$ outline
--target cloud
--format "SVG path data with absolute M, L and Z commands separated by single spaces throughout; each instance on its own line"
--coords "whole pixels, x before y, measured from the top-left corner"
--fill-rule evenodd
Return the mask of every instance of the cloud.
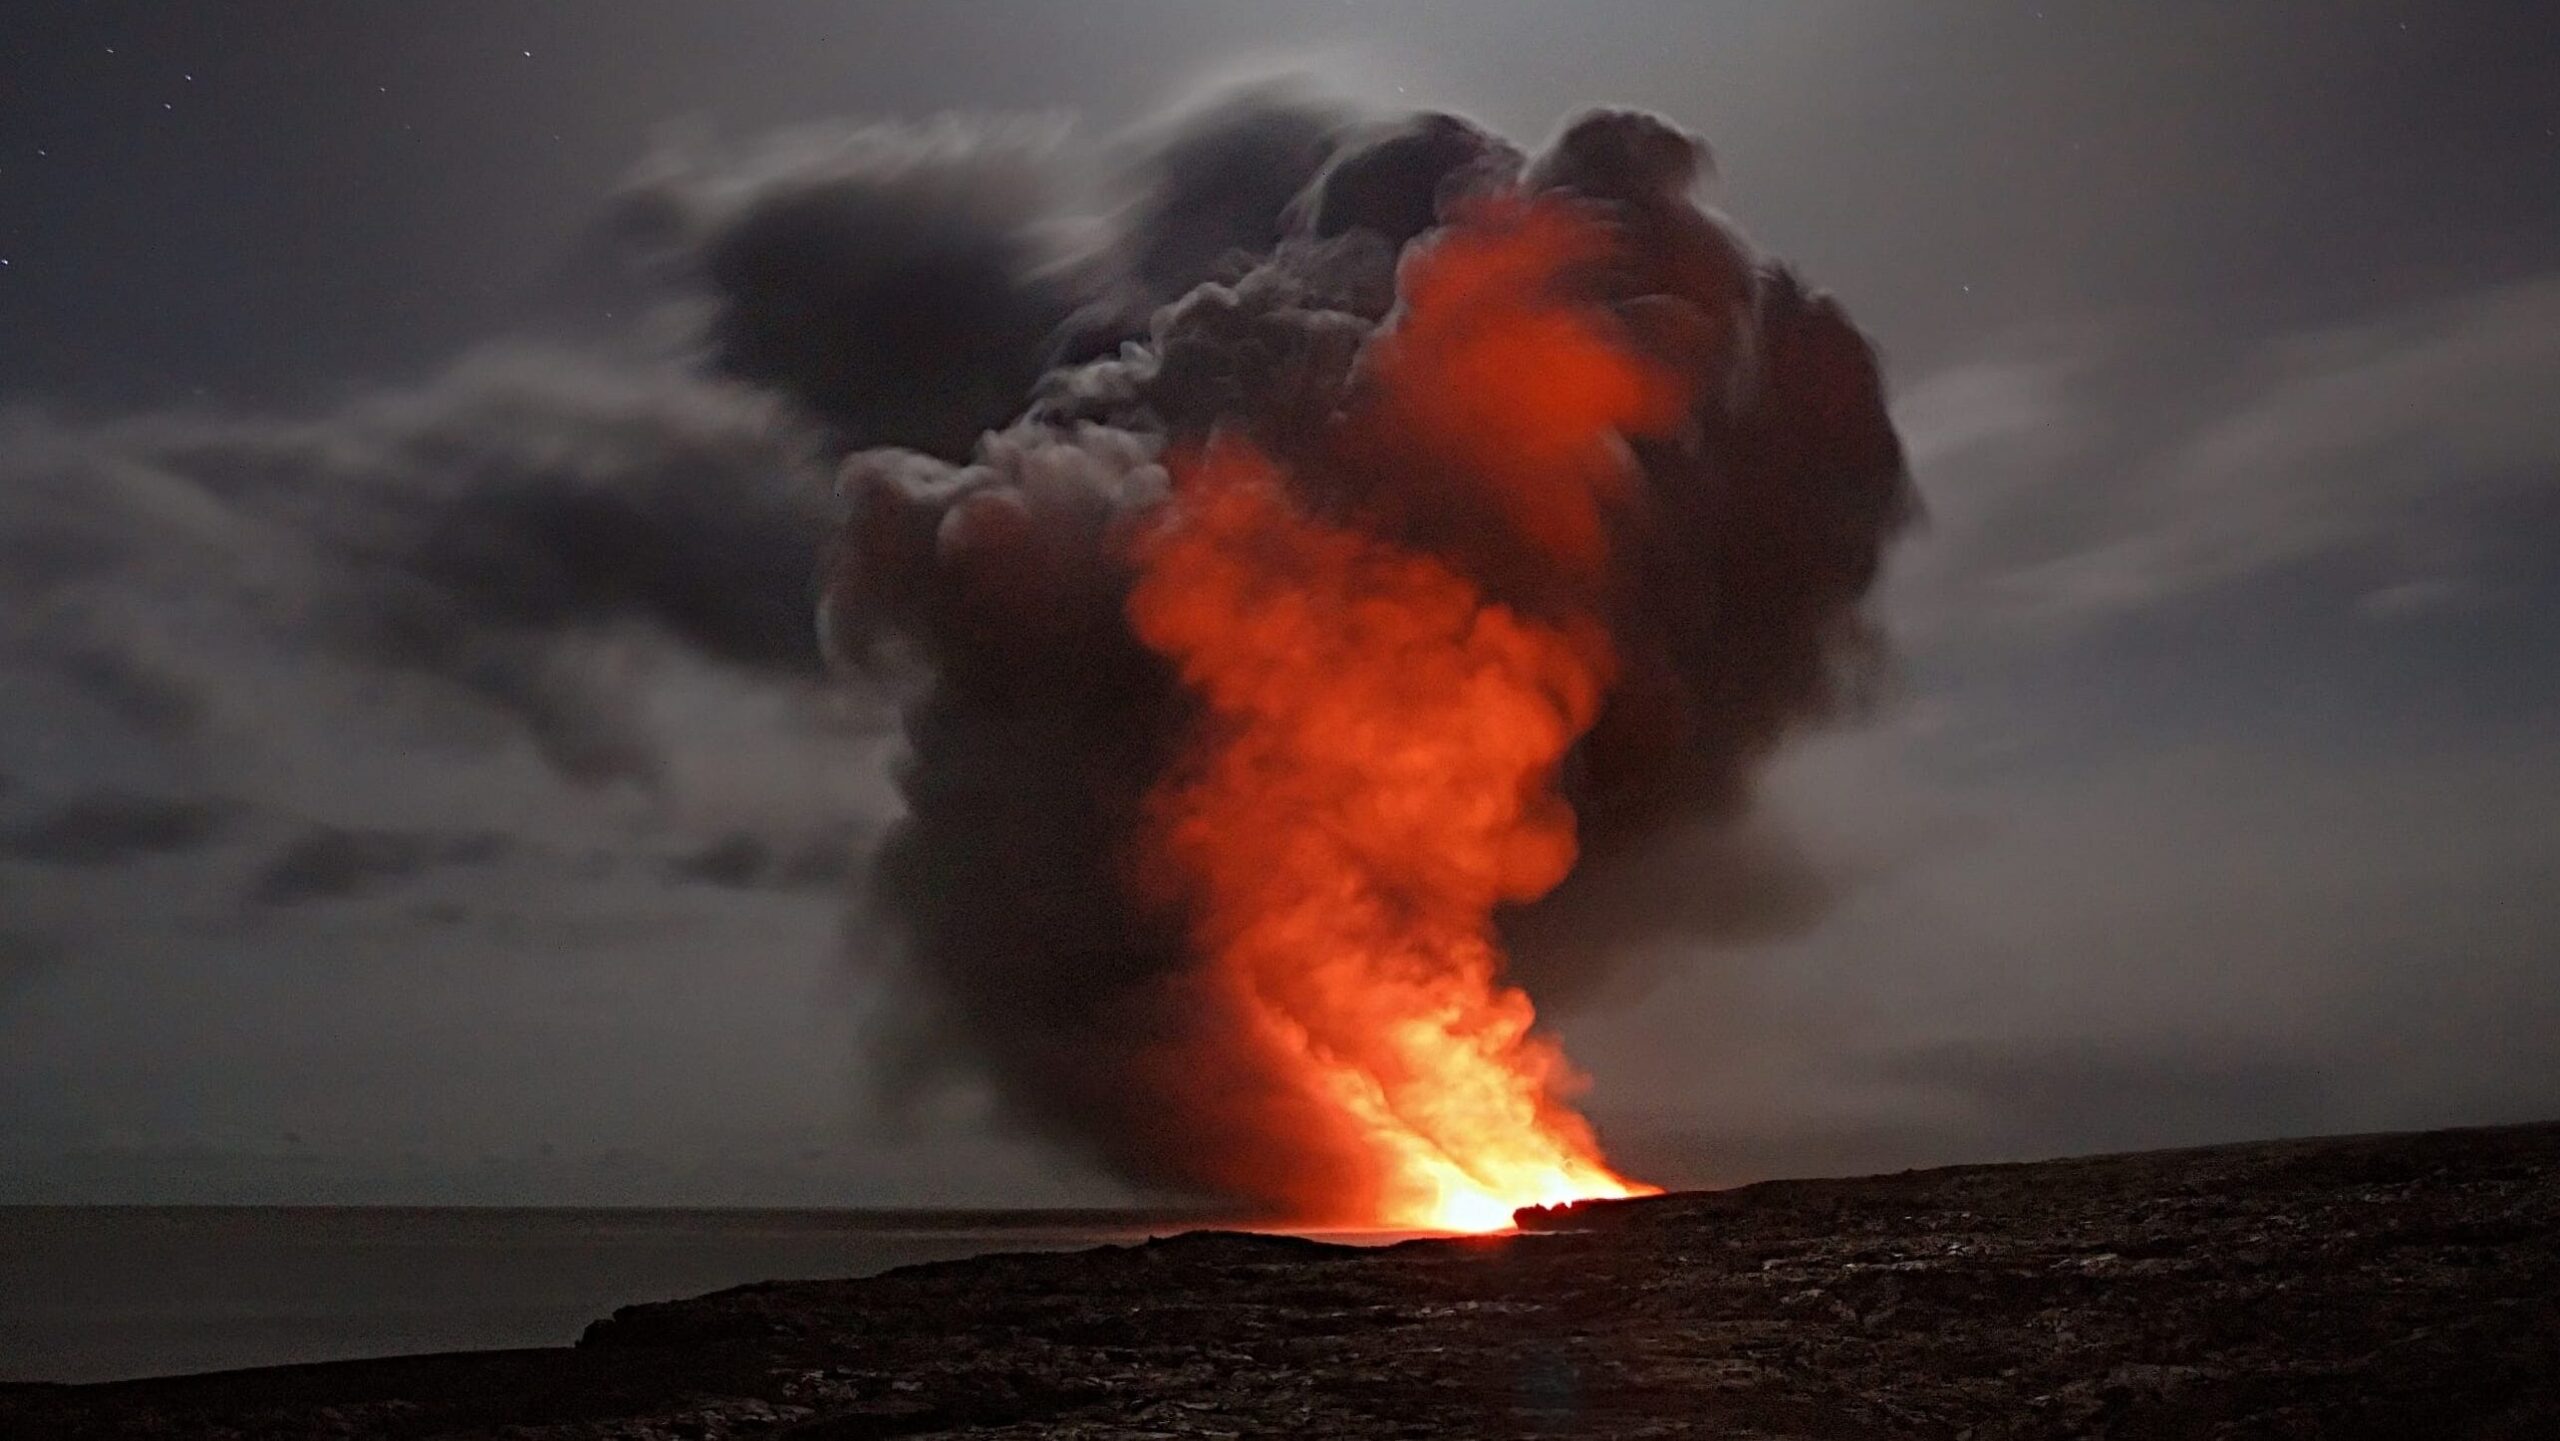
M 2560 757 L 2546 727 L 2483 736 L 2430 716 L 2413 744 L 2388 723 L 2307 746 L 2232 719 L 2225 731 L 2181 745 L 2091 731 L 2011 693 L 1819 742 L 1779 766 L 1772 808 L 1853 881 L 1818 923 L 1742 954 L 1667 970 L 1645 1005 L 1577 1015 L 1566 1034 L 1595 1074 L 1594 1105 L 1615 1152 L 1670 1165 L 1656 1178 L 1711 1181 L 2298 1134 L 2526 1120 L 2560 1111 L 2560 1081 L 2540 1038 L 2560 1021 L 2560 905 L 2539 882 L 2560 860 L 2546 817 L 2560 800 Z M 1986 731 L 2050 727 L 2064 763 L 1971 760 Z
M 225 800 L 152 797 L 104 789 L 58 802 L 0 838 L 0 858 L 50 866 L 101 867 L 118 865 L 136 858 L 169 855 L 197 849 L 216 839 L 238 815 L 238 804 Z
M 370 674 L 385 693 L 431 682 L 455 705 L 508 717 L 562 774 L 581 780 L 649 779 L 659 762 L 630 694 L 649 651 L 673 648 L 780 683 L 809 685 L 819 673 L 810 588 L 830 507 L 813 453 L 764 398 L 665 369 L 503 346 L 471 354 L 421 386 L 375 393 L 308 421 L 169 414 L 77 427 L 25 412 L 0 419 L 0 602 L 0 665 L 46 675 L 146 731 L 185 741 L 203 729 L 257 730 L 302 692 Z
M 2017 1153 L 2135 1149 L 2254 1136 L 2298 1135 L 2318 1129 L 2327 1109 L 2328 1080 L 2321 1066 L 2258 1048 L 2245 1049 L 2155 1040 L 2143 1047 L 2104 1037 L 2045 1036 L 2032 1039 L 1951 1041 L 1920 1045 L 1885 1057 L 1876 1065 L 1877 1079 L 1952 1106 L 1954 1114 L 1939 1124 L 1948 1132 L 1971 1133 L 1958 1149 Z
M 53 937 L 17 924 L 0 924 L 0 1000 L 5 1000 L 40 972 L 60 960 L 61 946 Z M 0 877 L 0 914 L 16 914 L 7 880 Z
M 670 863 L 667 871 L 676 879 L 732 889 L 745 889 L 759 881 L 775 862 L 772 847 L 759 836 L 736 831 Z
M 2433 576 L 2395 582 L 2375 589 L 2362 596 L 2358 604 L 2366 615 L 2380 621 L 2394 621 L 2433 616 L 2458 611 L 2479 603 L 2483 598 L 2477 585 L 2461 579 Z
M 2466 587 L 2534 496 L 2547 494 L 2560 467 L 2560 414 L 2548 404 L 2548 376 L 2560 368 L 2560 275 L 2548 274 L 2266 342 L 2233 373 L 2174 405 L 2159 401 L 2161 378 L 2145 370 L 2181 363 L 2128 332 L 2105 354 L 2089 341 L 1955 368 L 1921 381 L 1899 405 L 1942 515 L 1962 515 L 1935 562 L 1995 616 L 2043 625 L 2082 624 L 2185 601 L 2336 560 L 2361 567 L 2377 614 L 2411 614 Z M 2162 413 L 2148 431 L 2096 425 L 2101 388 L 2143 396 Z
M 505 837 L 492 833 L 444 835 L 315 826 L 284 848 L 262 869 L 248 890 L 249 899 L 260 906 L 283 907 L 356 896 L 443 866 L 490 864 L 504 857 L 510 845 Z
M 831 890 L 844 888 L 863 847 L 865 827 L 849 821 L 821 828 L 792 842 L 780 841 L 749 831 L 732 831 L 691 852 L 676 857 L 666 865 L 666 874 L 675 881 L 731 889 Z
M 1790 1065 L 1791 1058 L 1755 1055 L 1751 1064 L 1763 1074 L 1718 1086 L 1720 1094 L 1696 1107 L 1652 1107 L 1622 1098 L 1605 1113 L 1613 1154 L 1667 1185 L 1724 1186 L 1774 1177 L 1861 1174 L 1907 1167 L 2041 1158 L 2312 1134 L 2365 1123 L 2335 1080 L 2339 1059 L 2224 1037 L 2042 1034 L 1931 1041 L 1823 1056 L 1829 1067 Z M 1773 1076 L 1794 1093 L 1775 1097 L 1757 1094 Z

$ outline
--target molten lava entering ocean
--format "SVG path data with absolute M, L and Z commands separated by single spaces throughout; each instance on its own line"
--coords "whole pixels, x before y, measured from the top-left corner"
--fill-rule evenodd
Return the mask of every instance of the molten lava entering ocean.
M 1759 767 L 1788 734 L 1850 705 L 1880 645 L 1860 608 L 1913 501 L 1872 350 L 1839 308 L 1697 205 L 1705 147 L 1653 115 L 1591 111 L 1535 156 L 1454 115 L 1370 123 L 1281 95 L 1253 94 L 1165 140 L 1090 274 L 1058 294 L 1060 268 L 1008 267 L 1024 233 L 1007 231 L 952 325 L 1056 305 L 1028 409 L 960 459 L 882 447 L 849 456 L 841 481 L 849 513 L 827 573 L 821 623 L 836 661 L 916 682 L 902 711 L 904 813 L 875 856 L 864 959 L 887 966 L 882 1075 L 900 1097 L 944 1078 L 986 1082 L 1010 1120 L 1149 1190 L 1211 1196 L 1293 1223 L 1490 1230 L 1524 1207 L 1649 1190 L 1614 1170 L 1576 1102 L 1584 1083 L 1540 1020 L 1648 939 L 1766 934 L 1815 882 L 1742 827 Z M 750 287 L 727 319 L 785 352 L 808 339 Z M 935 182 L 914 191 L 939 224 L 1013 191 Z M 901 188 L 941 163 L 931 150 L 888 157 Z M 853 347 L 860 374 L 903 375 L 901 354 Z M 1708 861 L 1661 845 L 1703 836 Z M 904 325 L 904 290 L 877 298 Z
M 1477 491 L 1480 508 L 1553 566 L 1544 615 L 1493 602 L 1446 558 L 1383 537 L 1398 526 L 1354 501 L 1352 526 L 1311 517 L 1278 468 L 1234 439 L 1179 467 L 1172 500 L 1142 539 L 1130 611 L 1140 640 L 1171 658 L 1204 707 L 1187 761 L 1153 794 L 1148 838 L 1191 904 L 1194 942 L 1252 1033 L 1338 1131 L 1337 1146 L 1371 1159 L 1370 1193 L 1345 1200 L 1376 1224 L 1466 1230 L 1503 1228 L 1516 1208 L 1646 1191 L 1609 1170 L 1589 1126 L 1561 1098 L 1577 1079 L 1523 992 L 1505 983 L 1494 910 L 1546 894 L 1575 863 L 1574 816 L 1555 788 L 1560 763 L 1595 720 L 1615 663 L 1595 614 L 1609 503 L 1631 484 L 1623 433 L 1673 425 L 1686 403 L 1675 376 L 1635 354 L 1606 315 L 1574 292 L 1610 248 L 1605 230 L 1565 202 L 1490 202 L 1406 261 L 1404 311 L 1372 352 L 1365 403 L 1342 422 L 1346 445 L 1392 434 L 1390 465 L 1413 462 Z

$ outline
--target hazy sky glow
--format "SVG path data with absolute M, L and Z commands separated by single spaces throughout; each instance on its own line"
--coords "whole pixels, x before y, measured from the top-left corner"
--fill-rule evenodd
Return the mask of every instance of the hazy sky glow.
M 807 448 L 768 404 L 684 370 L 685 319 L 621 258 L 610 199 L 651 155 L 945 111 L 1049 114 L 1099 173 L 1122 130 L 1230 78 L 1294 68 L 1375 107 L 1445 106 L 1531 139 L 1591 103 L 1659 109 L 1717 148 L 1717 201 L 1844 302 L 1879 342 L 1929 512 L 1880 600 L 1903 657 L 1873 720 L 1801 745 L 1778 766 L 1765 814 L 1830 882 L 1831 905 L 1762 945 L 1664 956 L 1562 1021 L 1619 1159 L 1670 1183 L 2251 1136 L 2523 1119 L 2559 1113 L 2560 519 L 2560 22 L 2530 6 L 1532 3 L 447 4 L 56 5 L 0 36 L 0 1199 L 983 1204 L 1115 1199 L 1114 1188 L 994 1129 L 970 1103 L 897 1127 L 868 1113 L 853 1062 L 872 982 L 843 959 L 847 873 L 893 812 L 878 704 L 739 663 L 721 639 L 607 627 L 543 654 L 438 648 L 482 598 L 396 586 L 307 542 L 326 533 L 368 556 L 339 486 L 403 495 L 570 462 L 769 478 L 769 509 L 702 543 L 751 545 L 803 501 Z M 272 506 L 233 504 L 250 472 L 294 478 Z M 609 734 L 564 696 L 614 697 Z

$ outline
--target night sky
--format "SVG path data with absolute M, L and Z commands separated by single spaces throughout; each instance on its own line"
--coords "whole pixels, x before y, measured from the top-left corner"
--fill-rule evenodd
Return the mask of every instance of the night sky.
M 793 517 L 825 511 L 798 422 L 700 373 L 696 312 L 651 269 L 633 197 L 785 129 L 816 137 L 951 112 L 1040 116 L 1067 168 L 1107 174 L 1129 131 L 1228 83 L 1285 72 L 1375 108 L 1444 107 L 1531 142 L 1594 103 L 1657 109 L 1716 147 L 1715 202 L 1840 299 L 1878 342 L 1928 515 L 1879 598 L 1900 656 L 1871 716 L 1792 747 L 1757 818 L 1822 876 L 1828 903 L 1750 945 L 1665 944 L 1561 1022 L 1618 1159 L 1671 1182 L 2560 1115 L 2560 408 L 2560 18 L 2541 5 L 1537 3 L 393 3 L 48 4 L 0 19 L 0 1200 L 965 1204 L 1118 1199 L 1114 1184 L 998 1127 L 967 1095 L 897 1124 L 871 1113 L 856 1058 L 875 996 L 845 878 L 895 813 L 883 706 L 751 644 L 753 618 L 616 580 L 686 625 L 586 625 L 571 645 L 506 639 L 563 619 L 554 557 L 453 548 L 417 575 L 382 560 L 452 477 L 487 477 L 500 514 L 510 476 L 746 477 L 757 505 L 687 530 L 707 550 L 795 558 Z

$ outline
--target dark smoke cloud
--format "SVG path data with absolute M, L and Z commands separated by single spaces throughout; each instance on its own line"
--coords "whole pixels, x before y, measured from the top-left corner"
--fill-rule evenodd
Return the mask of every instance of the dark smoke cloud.
M 1456 116 L 1366 122 L 1255 91 L 1159 138 L 1152 193 L 1123 213 L 1118 289 L 1071 320 L 1028 409 L 963 462 L 895 448 L 852 455 L 839 482 L 851 511 L 830 563 L 822 624 L 837 660 L 860 668 L 919 662 L 925 679 L 906 712 L 905 815 L 877 852 L 870 893 L 894 968 L 891 1090 L 924 1086 L 956 1064 L 989 1074 L 1014 1117 L 1148 1184 L 1234 1193 L 1263 1132 L 1269 1077 L 1165 1070 L 1203 1020 L 1183 994 L 1188 964 L 1177 921 L 1132 899 L 1126 865 L 1141 798 L 1164 772 L 1190 703 L 1128 630 L 1122 528 L 1165 496 L 1167 453 L 1221 431 L 1242 435 L 1302 472 L 1378 496 L 1420 486 L 1399 468 L 1433 463 L 1371 435 L 1349 450 L 1340 429 L 1369 339 L 1393 322 L 1399 257 L 1482 192 L 1515 185 L 1596 205 L 1624 243 L 1606 295 L 1638 342 L 1687 378 L 1697 403 L 1678 434 L 1638 446 L 1643 491 L 1621 523 L 1607 615 L 1625 674 L 1566 777 L 1583 822 L 1585 864 L 1557 893 L 1509 918 L 1520 977 L 1542 1003 L 1585 992 L 1642 942 L 1668 935 L 1742 940 L 1804 924 L 1826 898 L 1813 869 L 1750 814 L 1752 776 L 1786 734 L 1857 704 L 1880 653 L 1859 605 L 1913 502 L 1872 350 L 1839 307 L 1695 205 L 1706 149 L 1659 118 L 1627 111 L 1588 114 L 1534 158 Z M 1457 555 L 1496 591 L 1533 599 L 1543 582 L 1482 520 L 1417 512 L 1405 540 Z
M 1299 230 L 1323 239 L 1364 231 L 1398 248 L 1437 224 L 1453 202 L 1468 192 L 1508 183 L 1526 161 L 1522 153 L 1507 141 L 1462 118 L 1440 113 L 1423 113 L 1370 127 L 1341 147 L 1294 205 Z
M 1317 171 L 1334 157 L 1355 119 L 1353 113 L 1279 80 L 1233 93 L 1136 141 L 1140 154 L 1132 178 L 1139 188 L 1120 243 L 1130 277 L 1149 294 L 1171 301 L 1219 272 L 1242 272 L 1271 251 L 1290 231 L 1288 212 Z
M 1351 112 L 1284 81 L 1239 89 L 1196 111 L 1143 131 L 1131 140 L 1118 187 L 1125 192 L 1108 238 L 1087 257 L 1086 282 L 1095 291 L 1049 351 L 1051 360 L 1068 365 L 1108 357 L 1124 344 L 1147 336 L 1153 311 L 1211 280 L 1233 280 L 1251 271 L 1294 230 L 1290 211 L 1314 175 L 1337 154 L 1355 120 Z
M 952 121 L 921 127 L 883 125 L 836 132 L 809 130 L 771 140 L 739 157 L 696 145 L 668 147 L 630 182 L 620 200 L 619 220 L 636 244 L 709 299 L 702 338 L 718 371 L 781 392 L 828 426 L 843 447 L 894 445 L 956 458 L 965 456 L 979 434 L 1013 416 L 1041 372 L 1052 334 L 1089 292 L 1054 232 L 1060 127 L 1027 122 Z

